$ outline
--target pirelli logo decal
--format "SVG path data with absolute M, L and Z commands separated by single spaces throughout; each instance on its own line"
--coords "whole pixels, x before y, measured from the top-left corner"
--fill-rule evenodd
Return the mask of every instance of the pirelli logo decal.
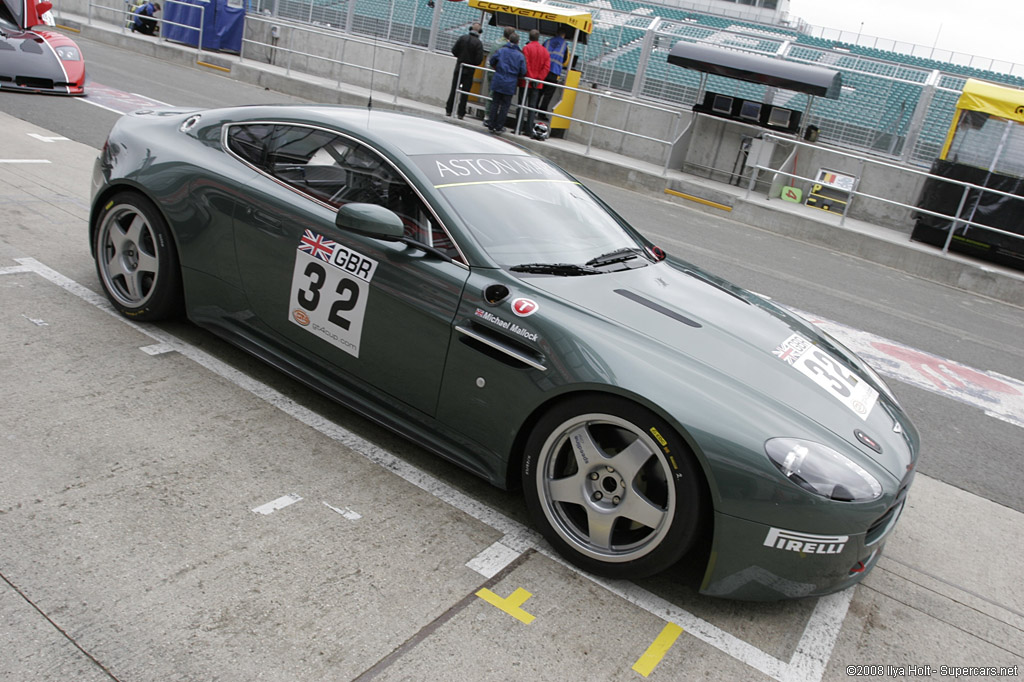
M 830 536 L 801 533 L 772 527 L 768 532 L 764 542 L 764 546 L 787 551 L 793 551 L 808 554 L 841 554 L 850 536 Z

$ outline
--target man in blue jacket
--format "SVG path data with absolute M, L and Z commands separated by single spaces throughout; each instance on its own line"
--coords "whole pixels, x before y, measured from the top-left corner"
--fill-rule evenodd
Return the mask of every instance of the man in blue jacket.
M 133 23 L 131 28 L 132 32 L 139 32 L 148 35 L 154 35 L 157 27 L 157 22 L 153 18 L 156 12 L 161 10 L 161 5 L 150 1 L 145 3 L 133 11 Z
M 527 70 L 526 60 L 518 45 L 520 37 L 514 31 L 509 37 L 508 42 L 492 54 L 488 62 L 491 68 L 495 71 L 491 83 L 491 98 L 490 115 L 486 123 L 489 130 L 494 133 L 503 133 L 505 123 L 512 98 L 515 93 L 521 78 L 525 77 Z
M 557 34 L 545 41 L 544 46 L 550 54 L 550 68 L 546 78 L 546 83 L 542 92 L 538 108 L 542 113 L 550 110 L 551 102 L 557 90 L 556 84 L 563 80 L 562 76 L 568 57 L 567 29 L 563 26 L 559 26 Z M 547 120 L 547 113 L 539 115 L 542 120 Z

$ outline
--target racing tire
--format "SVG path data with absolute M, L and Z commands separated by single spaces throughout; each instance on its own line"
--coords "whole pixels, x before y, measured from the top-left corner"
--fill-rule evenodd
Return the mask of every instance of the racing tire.
M 174 242 L 164 219 L 150 200 L 135 192 L 121 192 L 110 198 L 99 215 L 95 233 L 94 252 L 98 276 L 108 299 L 123 316 L 142 321 L 153 321 L 175 317 L 182 313 L 184 300 L 180 265 Z
M 589 395 L 559 403 L 539 420 L 527 441 L 522 470 L 524 496 L 531 517 L 546 539 L 570 562 L 591 573 L 612 578 L 641 578 L 663 571 L 680 560 L 695 545 L 704 524 L 706 488 L 700 467 L 687 444 L 665 421 L 636 403 L 614 396 Z

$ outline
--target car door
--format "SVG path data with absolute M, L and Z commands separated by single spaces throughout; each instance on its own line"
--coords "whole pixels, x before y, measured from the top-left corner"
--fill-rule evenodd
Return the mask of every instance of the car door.
M 235 213 L 235 245 L 242 281 L 256 323 L 291 350 L 298 349 L 317 371 L 384 394 L 429 415 L 434 415 L 454 316 L 469 272 L 433 213 L 396 167 L 368 145 L 334 132 L 313 126 L 268 123 L 230 126 L 226 134 L 227 147 L 262 172 L 248 189 L 250 203 Z M 452 261 L 413 246 L 362 236 L 335 226 L 336 207 L 351 202 L 379 204 L 396 212 L 405 224 L 407 237 L 455 256 Z

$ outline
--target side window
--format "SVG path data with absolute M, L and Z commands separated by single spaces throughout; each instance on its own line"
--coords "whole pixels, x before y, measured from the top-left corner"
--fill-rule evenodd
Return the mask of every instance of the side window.
M 264 162 L 264 148 L 267 140 L 273 131 L 274 126 L 267 124 L 254 124 L 252 125 L 241 125 L 231 126 L 228 131 L 227 140 L 228 147 L 241 158 L 256 166 L 265 170 Z
M 279 125 L 275 129 L 267 144 L 266 170 L 284 182 L 323 201 L 338 205 L 338 197 L 345 191 L 349 181 L 348 173 L 339 165 L 338 160 L 344 156 L 347 147 L 334 135 L 327 131 L 307 127 Z
M 228 131 L 228 144 L 235 153 L 285 183 L 335 207 L 354 202 L 378 204 L 392 210 L 403 220 L 406 237 L 442 250 L 454 258 L 460 257 L 455 247 L 416 193 L 383 157 L 360 143 L 317 128 L 288 125 L 253 124 L 233 126 Z

